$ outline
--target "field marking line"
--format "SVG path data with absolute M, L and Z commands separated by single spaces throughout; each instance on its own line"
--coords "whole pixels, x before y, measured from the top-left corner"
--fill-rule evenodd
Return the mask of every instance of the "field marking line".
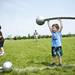
M 13 68 L 13 71 L 20 72 L 34 72 L 41 71 L 47 69 L 51 69 L 58 68 L 60 66 L 55 66 L 53 67 L 47 66 L 35 67 L 29 66 L 31 67 L 21 68 Z M 61 66 L 61 68 L 66 67 L 75 67 L 75 64 L 63 64 L 65 65 Z

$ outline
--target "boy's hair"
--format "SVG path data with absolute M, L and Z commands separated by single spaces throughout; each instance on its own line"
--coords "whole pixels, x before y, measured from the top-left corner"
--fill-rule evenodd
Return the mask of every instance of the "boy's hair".
M 52 27 L 55 26 L 58 31 L 59 29 L 59 25 L 57 24 L 53 24 Z

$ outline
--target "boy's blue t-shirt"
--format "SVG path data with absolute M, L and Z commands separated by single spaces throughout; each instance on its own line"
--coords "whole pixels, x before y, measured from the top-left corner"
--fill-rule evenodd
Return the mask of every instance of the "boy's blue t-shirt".
M 56 47 L 61 46 L 62 39 L 62 35 L 61 32 L 52 32 L 52 47 Z

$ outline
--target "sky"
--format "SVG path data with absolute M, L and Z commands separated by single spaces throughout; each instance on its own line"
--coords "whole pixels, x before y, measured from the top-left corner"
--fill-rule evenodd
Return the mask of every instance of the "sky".
M 33 34 L 36 28 L 37 32 L 38 30 L 39 35 L 51 35 L 51 34 L 47 25 L 47 23 L 43 24 L 45 25 L 40 26 L 36 24 L 36 19 L 38 16 L 47 17 L 45 18 L 50 17 L 54 17 L 69 16 L 75 17 L 75 0 L 0 0 L 0 25 L 2 26 L 2 30 L 4 37 L 7 37 L 12 35 L 13 36 L 27 36 L 28 34 L 33 35 Z M 62 20 L 63 26 L 62 34 L 66 34 L 70 33 L 74 34 L 75 32 L 75 20 Z M 55 20 L 56 21 L 51 21 L 51 24 L 54 23 L 58 22 L 57 23 L 59 22 Z

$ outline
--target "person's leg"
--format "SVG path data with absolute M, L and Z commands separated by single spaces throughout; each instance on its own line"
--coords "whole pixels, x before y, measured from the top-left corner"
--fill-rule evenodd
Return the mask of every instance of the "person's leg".
M 52 63 L 55 64 L 56 62 L 56 56 L 52 57 Z
M 4 48 L 2 46 L 1 48 L 2 52 L 4 52 Z
M 62 64 L 62 56 L 58 56 L 58 60 L 59 64 L 57 65 L 61 66 Z
M 58 61 L 59 64 L 57 65 L 61 66 L 62 64 L 62 47 L 58 47 L 57 49 Z
M 1 47 L 0 49 L 0 55 L 2 52 Z
M 4 51 L 3 44 L 4 46 L 4 39 L 0 44 L 1 44 L 1 48 L 2 54 L 0 55 L 4 55 L 5 52 Z
M 52 64 L 50 65 L 56 65 L 56 48 L 54 47 L 52 47 Z
M 5 51 L 4 53 L 4 50 L 2 46 L 0 49 L 0 56 L 4 55 Z
M 0 54 L 2 54 L 2 48 L 1 50 L 2 44 L 0 42 Z

